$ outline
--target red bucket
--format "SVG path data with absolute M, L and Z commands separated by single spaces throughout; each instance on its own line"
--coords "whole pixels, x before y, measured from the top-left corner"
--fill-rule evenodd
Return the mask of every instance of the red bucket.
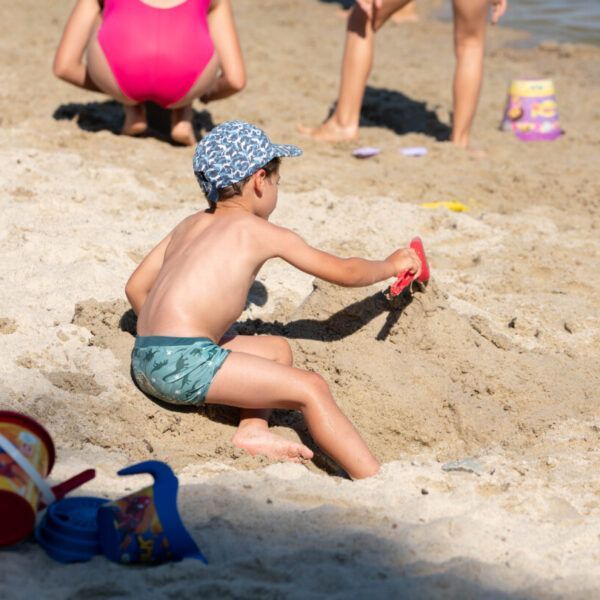
M 37 511 L 41 506 L 49 504 L 72 489 L 93 478 L 96 473 L 92 470 L 88 470 L 51 489 L 45 481 L 54 464 L 55 458 L 55 448 L 49 433 L 35 420 L 23 414 L 11 411 L 0 411 L 0 547 L 7 546 L 26 538 L 34 529 Z

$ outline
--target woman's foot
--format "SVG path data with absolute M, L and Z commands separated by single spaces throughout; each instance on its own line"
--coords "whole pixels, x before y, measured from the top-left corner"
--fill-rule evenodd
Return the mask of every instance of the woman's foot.
M 143 104 L 138 104 L 133 106 L 123 105 L 125 118 L 121 133 L 125 135 L 136 136 L 142 134 L 147 130 L 148 126 L 145 108 Z
M 193 112 L 191 106 L 186 106 L 181 108 L 172 109 L 171 114 L 171 138 L 177 143 L 188 146 L 194 145 L 197 141 L 192 124 Z
M 299 132 L 316 140 L 323 141 L 332 142 L 353 140 L 358 137 L 358 127 L 356 126 L 343 127 L 339 125 L 331 118 L 315 128 L 307 127 L 303 125 L 298 125 L 297 128 Z
M 249 426 L 238 428 L 231 442 L 237 447 L 246 451 L 253 456 L 260 454 L 276 460 L 286 460 L 294 462 L 299 462 L 304 459 L 311 459 L 314 453 L 306 446 L 300 443 L 289 441 L 271 432 L 267 429 L 262 427 L 254 427 Z

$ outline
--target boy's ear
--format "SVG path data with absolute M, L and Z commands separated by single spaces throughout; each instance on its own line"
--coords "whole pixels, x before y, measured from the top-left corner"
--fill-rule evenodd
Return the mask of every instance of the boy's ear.
M 263 191 L 266 177 L 266 172 L 264 169 L 260 169 L 253 175 L 252 179 L 254 187 L 255 192 L 257 195 L 261 195 Z

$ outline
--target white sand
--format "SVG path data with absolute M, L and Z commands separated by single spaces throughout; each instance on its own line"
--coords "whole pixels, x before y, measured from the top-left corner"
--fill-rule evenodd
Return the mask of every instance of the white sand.
M 148 569 L 123 568 L 99 557 L 86 564 L 63 566 L 51 561 L 33 541 L 0 552 L 0 594 L 10 598 L 98 598 L 124 596 L 239 598 L 536 597 L 592 598 L 600 593 L 600 421 L 599 398 L 600 319 L 598 139 L 598 50 L 582 47 L 516 50 L 501 47 L 510 34 L 498 29 L 491 37 L 486 82 L 474 133 L 489 154 L 480 162 L 421 132 L 399 135 L 390 124 L 364 128 L 360 144 L 381 146 L 381 156 L 361 163 L 348 155 L 355 143 L 324 147 L 298 137 L 293 127 L 298 120 L 319 121 L 335 94 L 343 28 L 333 6 L 314 2 L 299 4 L 234 2 L 249 72 L 249 87 L 241 96 L 208 107 L 214 123 L 237 116 L 263 125 L 275 140 L 303 145 L 305 157 L 284 164 L 280 205 L 273 219 L 302 233 L 307 240 L 339 254 L 381 257 L 419 233 L 426 242 L 433 273 L 432 285 L 400 314 L 390 315 L 377 293 L 384 286 L 348 291 L 318 282 L 277 261 L 262 270 L 239 328 L 243 333 L 280 332 L 291 338 L 297 365 L 323 372 L 339 402 L 386 465 L 375 479 L 359 482 L 344 481 L 322 456 L 306 467 L 244 456 L 229 444 L 236 420 L 233 411 L 173 412 L 152 403 L 133 388 L 127 368 L 133 337 L 118 325 L 126 311 L 123 284 L 144 253 L 181 218 L 204 204 L 191 172 L 191 149 L 176 148 L 156 139 L 135 140 L 82 129 L 74 121 L 52 119 L 55 109 L 104 99 L 53 81 L 48 67 L 69 3 L 43 7 L 28 1 L 14 5 L 1 27 L 0 226 L 0 406 L 32 414 L 52 432 L 59 456 L 51 481 L 60 481 L 91 465 L 98 476 L 77 493 L 117 498 L 147 484 L 145 478 L 120 479 L 116 470 L 149 457 L 168 462 L 180 476 L 180 512 L 210 561 L 209 567 L 190 561 Z M 452 59 L 442 46 L 449 43 L 449 25 L 427 21 L 405 28 L 391 26 L 381 32 L 371 87 L 398 91 L 423 106 L 408 109 L 447 117 Z M 555 77 L 565 137 L 551 144 L 523 144 L 496 129 L 508 80 L 526 72 Z M 468 214 L 422 209 L 419 202 L 457 198 L 472 207 Z M 273 424 L 283 436 L 305 435 L 301 418 L 280 412 Z M 119 124 L 117 107 L 87 106 L 87 122 Z M 444 462 L 476 456 L 482 473 L 444 472 Z M 399 156 L 398 147 L 426 145 L 430 153 L 419 160 Z M 373 113 L 400 99 L 375 93 L 367 103 Z

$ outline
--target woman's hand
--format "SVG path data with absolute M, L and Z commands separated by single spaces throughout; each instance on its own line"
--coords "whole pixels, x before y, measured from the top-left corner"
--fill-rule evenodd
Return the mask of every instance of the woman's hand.
M 507 0 L 490 0 L 491 8 L 492 6 L 491 22 L 495 25 L 504 14 L 507 8 Z

